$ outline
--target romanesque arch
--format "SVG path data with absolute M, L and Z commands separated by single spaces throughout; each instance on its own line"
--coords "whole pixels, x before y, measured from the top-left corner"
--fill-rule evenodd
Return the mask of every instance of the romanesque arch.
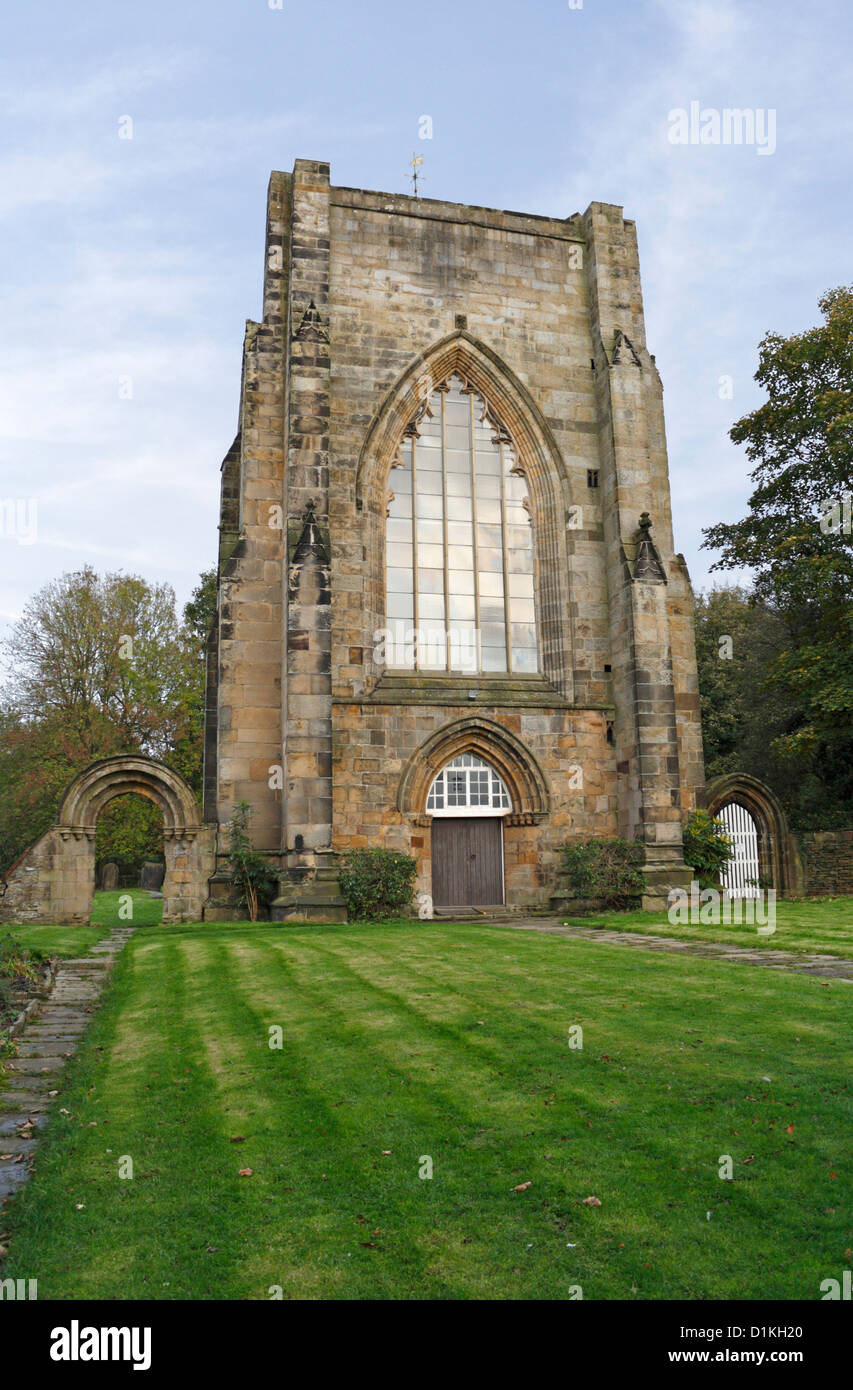
M 708 783 L 698 801 L 714 817 L 727 805 L 733 803 L 743 806 L 754 819 L 758 835 L 758 853 L 761 878 L 770 884 L 781 897 L 795 895 L 801 891 L 801 871 L 796 845 L 789 831 L 784 811 L 777 797 L 769 787 L 758 779 L 746 774 L 733 773 L 720 776 Z
M 425 812 L 427 794 L 435 776 L 449 762 L 460 753 L 474 753 L 495 768 L 505 783 L 511 799 L 512 810 L 506 821 L 509 825 L 534 823 L 548 813 L 550 802 L 548 786 L 538 762 L 515 734 L 494 720 L 477 717 L 459 719 L 438 730 L 423 742 L 408 761 L 402 772 L 397 791 L 397 808 L 405 815 L 422 817 Z
M 158 761 L 139 754 L 107 758 L 90 765 L 74 778 L 61 799 L 56 823 L 9 869 L 0 906 L 0 920 L 54 923 L 81 923 L 89 920 L 94 884 L 95 832 L 100 811 L 115 797 L 133 792 L 155 802 L 162 812 L 166 871 L 163 886 L 163 922 L 200 920 L 207 893 L 207 881 L 214 868 L 214 829 L 202 823 L 195 795 L 182 776 Z
M 513 442 L 519 465 L 528 481 L 536 558 L 539 647 L 542 673 L 567 699 L 572 699 L 572 647 L 570 573 L 566 533 L 570 502 L 568 473 L 552 431 L 527 388 L 490 347 L 464 329 L 447 336 L 416 357 L 388 393 L 366 435 L 356 470 L 356 507 L 363 513 L 367 560 L 367 620 L 373 631 L 384 626 L 384 531 L 390 471 L 407 428 L 416 417 L 430 391 L 456 374 L 487 401 L 491 411 Z

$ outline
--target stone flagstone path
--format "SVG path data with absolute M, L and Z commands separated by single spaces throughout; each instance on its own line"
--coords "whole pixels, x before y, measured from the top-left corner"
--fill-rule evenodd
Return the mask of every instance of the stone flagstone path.
M 118 927 L 91 949 L 91 954 L 78 959 L 62 959 L 58 963 L 54 988 L 18 1036 L 18 1055 L 6 1064 L 7 1084 L 0 1089 L 0 1206 L 27 1181 L 39 1131 L 44 1127 L 67 1061 L 74 1051 L 92 1016 L 115 959 L 134 930 L 133 926 Z
M 743 947 L 717 941 L 686 941 L 673 938 L 576 925 L 564 926 L 560 918 L 550 919 L 525 919 L 517 921 L 496 921 L 489 924 L 515 930 L 524 930 L 649 950 L 694 955 L 839 980 L 853 983 L 853 961 L 829 954 L 794 952 L 765 947 Z

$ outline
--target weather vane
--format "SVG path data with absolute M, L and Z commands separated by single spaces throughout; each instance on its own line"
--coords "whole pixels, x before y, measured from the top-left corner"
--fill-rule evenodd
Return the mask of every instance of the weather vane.
M 411 179 L 413 196 L 419 197 L 418 176 L 418 168 L 423 165 L 424 159 L 422 155 L 417 155 L 413 153 L 413 156 L 410 165 L 412 172 Z

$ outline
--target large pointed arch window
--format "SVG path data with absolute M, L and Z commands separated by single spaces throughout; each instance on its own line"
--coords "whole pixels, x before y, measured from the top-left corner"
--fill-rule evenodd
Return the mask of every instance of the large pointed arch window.
M 386 613 L 389 637 L 386 658 L 390 667 L 451 672 L 535 672 L 537 668 L 533 548 L 527 486 L 508 433 L 485 401 L 456 374 L 433 390 L 406 431 L 391 472 L 386 529 Z

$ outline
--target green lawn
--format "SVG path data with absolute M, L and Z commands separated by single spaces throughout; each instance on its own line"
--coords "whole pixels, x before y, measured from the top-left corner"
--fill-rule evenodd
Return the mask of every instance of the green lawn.
M 200 926 L 144 928 L 133 937 L 117 967 L 109 993 L 69 1069 L 30 1183 L 1 1218 L 9 1251 L 2 1277 L 39 1277 L 39 1298 L 266 1299 L 277 1284 L 288 1298 L 565 1299 L 578 1284 L 588 1299 L 819 1299 L 819 1282 L 850 1266 L 853 1226 L 849 1200 L 851 986 L 742 966 L 466 924 L 419 923 L 402 926 Z M 733 1181 L 718 1177 L 721 1154 L 734 1159 Z M 569 1048 L 569 1029 L 583 1025 L 583 1050 Z M 117 1176 L 124 1156 L 134 1160 L 133 1180 Z M 267 1045 L 274 1025 L 282 1028 L 282 1050 Z M 433 1178 L 418 1178 L 428 1155 Z
M 50 956 L 71 957 L 84 955 L 115 926 L 128 924 L 126 918 L 119 917 L 120 909 L 126 911 L 127 895 L 132 899 L 132 923 L 138 925 L 154 925 L 159 923 L 162 915 L 162 899 L 151 899 L 146 891 L 135 889 L 125 889 L 115 892 L 95 892 L 90 925 L 73 926 L 57 925 L 0 925 L 0 936 L 9 934 L 22 941 L 26 947 L 40 950 Z
M 143 926 L 159 925 L 162 915 L 162 898 L 151 898 L 146 890 L 126 888 L 111 892 L 95 892 L 91 916 L 91 923 L 99 927 L 101 937 L 105 936 L 113 927 L 130 925 Z M 128 896 L 132 901 L 130 908 L 133 916 L 128 919 Z
M 770 936 L 758 936 L 757 925 L 670 925 L 666 912 L 627 912 L 597 913 L 587 917 L 564 917 L 560 919 L 581 926 L 605 926 L 611 929 L 672 937 L 683 940 L 724 942 L 740 946 L 808 953 L 819 952 L 853 959 L 853 896 L 841 896 L 829 899 L 778 900 L 776 904 L 776 932 Z
M 102 928 L 94 926 L 26 925 L 3 924 L 0 928 L 0 936 L 10 935 L 21 942 L 28 948 L 41 950 L 45 955 L 71 957 L 84 954 L 106 934 Z

